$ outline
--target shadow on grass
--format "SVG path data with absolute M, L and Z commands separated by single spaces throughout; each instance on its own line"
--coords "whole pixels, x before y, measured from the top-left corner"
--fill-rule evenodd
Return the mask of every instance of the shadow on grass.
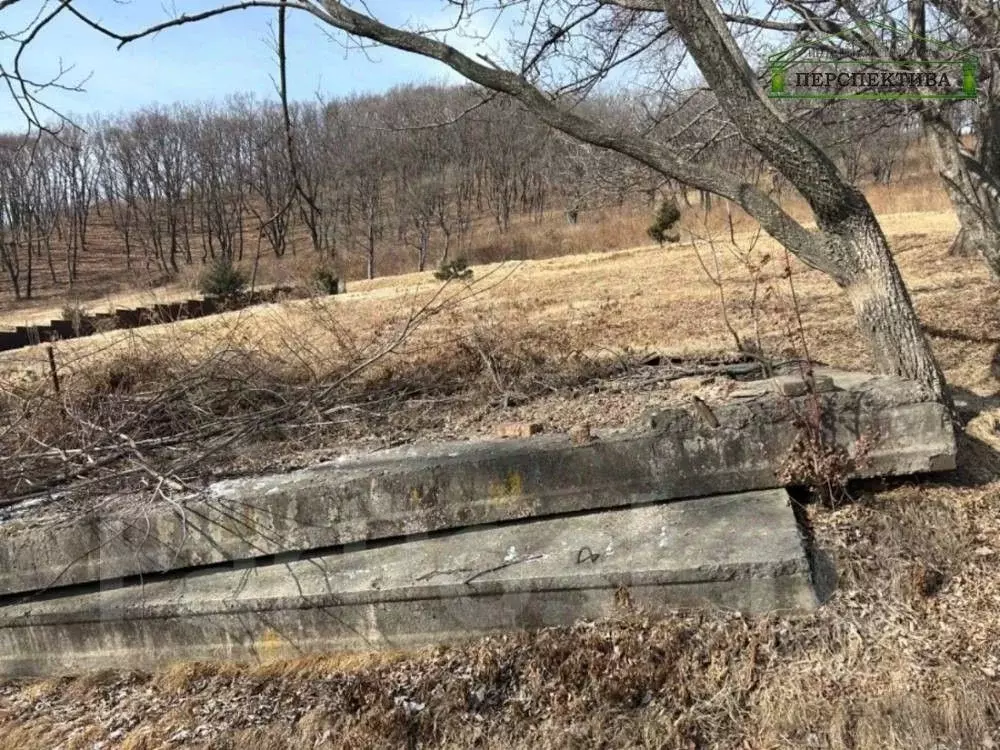
M 933 325 L 923 324 L 923 329 L 926 334 L 933 337 L 969 343 L 991 344 L 996 344 L 1000 345 L 1000 337 L 996 336 L 982 336 L 969 334 L 954 328 L 943 328 Z M 998 346 L 993 355 L 993 362 L 996 363 L 1000 357 L 1000 346 Z

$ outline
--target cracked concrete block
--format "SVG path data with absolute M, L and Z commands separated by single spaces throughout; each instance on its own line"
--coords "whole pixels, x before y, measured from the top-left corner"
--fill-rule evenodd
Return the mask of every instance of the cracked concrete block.
M 180 571 L 124 585 L 75 587 L 59 596 L 13 600 L 0 607 L 0 673 L 7 675 L 44 675 L 106 668 L 153 669 L 178 661 L 216 659 L 259 662 L 317 652 L 394 649 L 461 640 L 492 632 L 570 625 L 580 619 L 598 619 L 619 612 L 619 590 L 627 588 L 630 602 L 653 611 L 708 606 L 749 612 L 809 610 L 817 605 L 808 555 L 785 490 L 773 490 L 531 520 L 522 523 L 478 527 L 395 543 L 381 543 L 190 572 Z

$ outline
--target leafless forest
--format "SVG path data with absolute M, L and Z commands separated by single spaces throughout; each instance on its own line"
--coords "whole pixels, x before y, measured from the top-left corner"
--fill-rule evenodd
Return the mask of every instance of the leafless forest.
M 150 109 L 41 134 L 28 143 L 15 135 L 3 139 L 0 163 L 0 305 L 47 296 L 86 295 L 100 279 L 143 279 L 155 285 L 220 256 L 242 264 L 278 262 L 287 255 L 308 256 L 307 264 L 356 278 L 426 269 L 461 254 L 480 262 L 535 257 L 532 241 L 510 235 L 512 226 L 539 226 L 548 218 L 573 223 L 597 210 L 652 212 L 658 198 L 675 194 L 681 203 L 697 197 L 625 156 L 574 141 L 543 124 L 515 101 L 477 88 L 424 85 L 400 88 L 385 94 L 291 105 L 291 130 L 286 132 L 280 103 L 243 96 L 212 105 Z M 917 138 L 916 122 L 881 105 L 814 108 L 806 122 L 853 181 L 890 182 Z M 704 149 L 704 159 L 739 166 L 750 177 L 780 191 L 782 181 L 767 178 L 749 150 L 733 139 L 710 141 L 714 103 L 702 93 L 683 100 L 660 127 L 683 131 L 686 149 Z M 623 125 L 636 118 L 641 104 L 626 95 L 596 98 L 585 105 L 592 117 Z

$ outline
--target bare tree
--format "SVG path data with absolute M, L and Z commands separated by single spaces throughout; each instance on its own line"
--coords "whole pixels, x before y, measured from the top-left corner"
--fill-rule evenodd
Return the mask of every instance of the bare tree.
M 259 231 L 266 239 L 276 257 L 283 257 L 288 247 L 288 235 L 292 218 L 295 193 L 292 171 L 287 152 L 283 118 L 278 106 L 266 105 L 261 107 L 247 120 L 250 126 L 251 160 L 251 195 L 246 206 L 255 217 Z
M 35 149 L 35 165 L 31 171 L 32 187 L 32 199 L 34 203 L 34 214 L 40 245 L 44 247 L 46 264 L 48 269 L 51 283 L 58 283 L 53 252 L 53 237 L 66 212 L 66 193 L 55 178 L 54 159 L 53 152 L 59 145 L 51 138 L 41 138 Z M 98 156 L 96 168 L 100 169 L 100 160 Z M 67 281 L 72 287 L 72 280 Z
M 394 27 L 336 0 L 251 0 L 175 17 L 137 32 L 124 33 L 110 29 L 69 0 L 36 20 L 34 29 L 65 12 L 124 44 L 161 31 L 252 6 L 304 12 L 357 40 L 367 40 L 438 60 L 479 85 L 515 99 L 541 121 L 581 141 L 624 154 L 666 177 L 727 199 L 743 207 L 768 232 L 806 264 L 829 275 L 848 295 L 877 368 L 922 382 L 936 397 L 946 399 L 943 377 L 928 346 L 908 294 L 871 207 L 860 190 L 843 177 L 826 153 L 783 118 L 763 93 L 757 79 L 714 0 L 524 0 L 515 5 L 536 21 L 525 25 L 527 33 L 514 48 L 514 57 L 504 66 L 489 58 L 475 59 L 439 39 L 433 30 L 416 31 Z M 662 91 L 671 84 L 664 72 L 676 41 L 691 56 L 718 103 L 720 133 L 728 127 L 792 184 L 811 206 L 818 230 L 808 231 L 738 170 L 712 165 L 691 152 L 676 150 L 670 140 L 649 128 L 636 125 L 627 128 L 578 113 L 575 108 L 583 96 L 617 70 L 652 72 Z M 474 11 L 507 6 L 465 0 L 450 3 L 461 18 Z M 26 4 L 26 0 L 8 0 L 3 7 Z M 369 193 L 367 207 L 371 218 L 374 201 Z M 30 44 L 31 31 L 20 42 Z
M 345 162 L 342 179 L 348 190 L 348 230 L 355 221 L 361 225 L 358 234 L 349 234 L 355 247 L 364 256 L 367 278 L 374 278 L 377 271 L 377 252 L 388 222 L 388 213 L 383 210 L 388 198 L 389 174 L 396 166 L 394 155 L 390 150 L 394 144 L 390 133 L 386 132 L 383 125 L 385 119 L 378 111 L 379 102 L 374 97 L 357 97 L 347 103 L 345 114 L 351 130 L 353 147 Z
M 182 247 L 182 235 L 185 225 L 184 193 L 188 182 L 187 174 L 189 160 L 179 124 L 163 110 L 151 109 L 131 116 L 128 126 L 132 136 L 129 158 L 135 160 L 136 215 L 139 220 L 139 238 L 152 252 L 161 270 L 176 273 L 179 269 L 178 254 Z
M 100 179 L 101 197 L 106 204 L 112 225 L 121 237 L 126 259 L 126 267 L 131 269 L 138 218 L 137 214 L 139 169 L 134 139 L 121 124 L 105 123 L 97 137 L 97 147 L 103 154 L 102 160 L 104 164 Z M 148 254 L 145 261 L 148 267 Z
M 297 154 L 295 181 L 286 157 L 280 104 L 237 95 L 220 105 L 153 110 L 88 123 L 86 131 L 76 128 L 35 140 L 30 198 L 38 241 L 32 260 L 46 261 L 52 283 L 73 285 L 94 215 L 108 221 L 119 241 L 122 268 L 131 271 L 140 252 L 147 272 L 221 257 L 241 262 L 248 231 L 272 248 L 278 258 L 305 236 L 322 263 L 333 265 L 342 275 L 340 256 L 345 250 L 360 254 L 373 274 L 380 255 L 422 270 L 431 262 L 445 262 L 457 246 L 469 253 L 477 202 L 501 233 L 515 219 L 541 220 L 549 206 L 622 204 L 638 180 L 663 181 L 625 156 L 554 134 L 511 99 L 501 103 L 475 86 L 400 86 L 382 95 L 288 105 Z M 628 118 L 623 97 L 598 97 L 580 105 L 612 119 Z M 10 269 L 20 267 L 9 249 Z M 22 246 L 19 264 L 28 263 Z M 56 274 L 55 257 L 64 273 Z
M 991 2 L 943 0 L 930 3 L 940 15 L 958 26 L 957 42 L 977 56 L 979 75 L 979 104 L 975 117 L 978 140 L 974 150 L 966 149 L 961 140 L 961 129 L 945 108 L 922 102 L 921 117 L 932 144 L 937 165 L 960 222 L 960 229 L 951 251 L 961 255 L 979 255 L 984 259 L 994 278 L 1000 281 L 1000 59 L 995 43 L 1000 36 L 1000 7 Z M 915 40 L 914 53 L 926 59 L 927 5 L 924 0 L 908 0 L 908 21 Z
M 396 167 L 392 172 L 399 238 L 416 251 L 416 267 L 419 272 L 425 270 L 430 254 L 432 240 L 440 230 L 444 241 L 441 256 L 447 257 L 451 233 L 449 204 L 454 202 L 455 182 L 462 178 L 453 168 L 459 155 L 454 150 L 457 144 L 458 127 L 455 123 L 427 128 L 414 124 L 433 122 L 440 117 L 436 109 L 447 96 L 446 92 L 434 87 L 408 87 L 394 90 L 390 95 L 392 119 L 398 123 L 393 130 L 395 145 Z
M 38 167 L 35 159 L 37 148 L 25 149 L 19 139 L 9 138 L 0 141 L 0 263 L 5 271 L 16 300 L 32 297 L 37 223 L 34 215 L 36 202 L 33 189 L 36 185 L 32 178 Z M 37 137 L 34 146 L 38 145 Z
M 66 205 L 65 222 L 67 277 L 71 287 L 77 279 L 79 255 L 86 252 L 89 224 L 98 183 L 98 164 L 93 142 L 80 128 L 70 128 L 60 134 L 58 146 L 50 150 L 54 160 L 55 176 L 64 192 Z
M 923 383 L 938 397 L 945 398 L 943 377 L 929 348 L 881 228 L 862 192 L 843 178 L 826 154 L 785 121 L 767 100 L 713 0 L 677 0 L 667 3 L 624 0 L 617 2 L 573 3 L 563 23 L 533 29 L 539 36 L 532 53 L 523 55 L 520 71 L 476 61 L 430 35 L 395 28 L 337 2 L 326 1 L 318 14 L 331 25 L 351 34 L 439 60 L 480 85 L 513 96 L 546 123 L 581 140 L 624 153 L 665 175 L 737 202 L 769 232 L 805 263 L 830 275 L 848 294 L 873 358 L 882 371 L 896 373 Z M 805 229 L 755 186 L 726 171 L 711 169 L 678 157 L 668 146 L 641 134 L 610 129 L 581 116 L 544 93 L 529 79 L 545 55 L 550 53 L 576 28 L 596 24 L 600 21 L 623 38 L 638 24 L 657 23 L 664 33 L 679 36 L 720 103 L 722 109 L 739 134 L 800 192 L 812 208 L 819 230 L 813 233 Z M 606 76 L 620 58 L 610 58 L 590 79 Z
M 982 256 L 995 278 L 1000 279 L 1000 62 L 995 43 L 1000 34 L 1000 6 L 984 0 L 820 0 L 806 4 L 782 0 L 766 7 L 764 12 L 739 16 L 740 24 L 791 34 L 800 45 L 812 45 L 834 59 L 869 59 L 894 60 L 910 65 L 950 59 L 956 63 L 974 56 L 978 64 L 978 106 L 969 110 L 963 103 L 927 98 L 911 102 L 904 108 L 907 113 L 916 113 L 927 135 L 937 169 L 959 220 L 960 228 L 951 249 L 956 254 Z M 961 139 L 967 124 L 975 124 L 976 146 L 968 149 Z M 879 19 L 879 25 L 866 23 L 866 19 Z M 883 112 L 893 107 L 883 102 Z M 855 139 L 864 132 L 855 129 Z
M 231 261 L 242 255 L 242 216 L 246 208 L 246 177 L 249 173 L 248 154 L 241 141 L 245 138 L 239 121 L 223 113 L 211 111 L 202 113 L 192 125 L 191 137 L 192 163 L 189 188 L 193 208 L 192 225 L 196 218 L 202 246 L 201 262 L 218 257 Z
M 348 142 L 344 120 L 340 112 L 339 103 L 330 101 L 321 105 L 301 106 L 295 109 L 297 141 L 301 153 L 305 157 L 298 160 L 300 193 L 297 200 L 299 214 L 308 232 L 313 250 L 322 258 L 336 263 L 338 242 L 337 234 L 340 223 L 341 199 L 338 189 L 338 153 Z

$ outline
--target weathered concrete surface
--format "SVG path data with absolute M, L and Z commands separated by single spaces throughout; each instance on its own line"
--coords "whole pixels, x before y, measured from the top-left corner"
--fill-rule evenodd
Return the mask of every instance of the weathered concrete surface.
M 128 501 L 85 514 L 71 514 L 61 523 L 42 523 L 33 516 L 0 525 L 0 592 L 15 592 L 307 550 L 521 518 L 781 486 L 776 474 L 796 440 L 795 416 L 810 410 L 810 396 L 786 397 L 787 385 L 761 381 L 743 385 L 740 399 L 715 409 L 712 421 L 680 409 L 657 413 L 635 429 L 597 434 L 598 440 L 575 445 L 568 436 L 537 436 L 526 440 L 488 441 L 411 447 L 341 460 L 286 474 L 218 482 L 201 497 L 152 507 Z M 860 436 L 869 438 L 868 462 L 855 473 L 860 476 L 897 475 L 952 469 L 956 442 L 944 407 L 928 401 L 918 385 L 894 378 L 827 371 L 834 388 L 820 394 L 830 437 L 851 453 Z
M 185 575 L 177 572 L 154 581 L 79 593 L 73 589 L 0 607 L 0 673 L 8 675 L 46 674 L 115 667 L 151 669 L 178 660 L 213 659 L 256 661 L 299 656 L 312 651 L 352 651 L 403 647 L 461 639 L 491 631 L 571 624 L 581 618 L 597 618 L 614 613 L 618 587 L 628 587 L 631 602 L 656 609 L 711 605 L 747 611 L 804 610 L 816 606 L 807 555 L 785 490 L 773 490 L 526 521 L 518 524 L 470 529 L 409 541 L 248 567 L 233 566 Z

